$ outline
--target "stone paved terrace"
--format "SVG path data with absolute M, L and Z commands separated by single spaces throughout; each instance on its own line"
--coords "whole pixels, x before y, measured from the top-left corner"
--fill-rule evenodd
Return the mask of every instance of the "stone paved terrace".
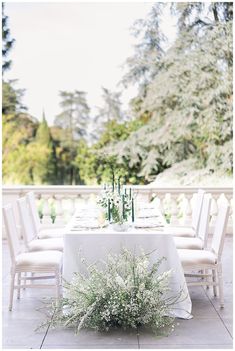
M 49 328 L 43 331 L 35 332 L 35 328 L 46 318 L 41 308 L 49 297 L 53 295 L 52 290 L 42 289 L 28 289 L 22 292 L 21 300 L 14 300 L 13 312 L 8 312 L 9 278 L 10 261 L 7 244 L 3 243 L 3 347 L 5 349 L 77 349 L 168 349 L 231 349 L 233 344 L 232 337 L 232 269 L 232 236 L 226 237 L 223 259 L 225 302 L 225 307 L 222 311 L 219 307 L 218 299 L 213 297 L 212 288 L 208 290 L 201 287 L 191 287 L 190 290 L 193 306 L 193 314 L 194 318 L 190 320 L 177 320 L 179 324 L 170 336 L 157 338 L 148 330 L 141 329 L 138 334 L 132 330 L 126 332 L 117 330 L 112 332 L 104 333 L 99 333 L 88 330 L 82 331 L 78 336 L 74 335 L 74 331 L 70 329 L 53 330 Z

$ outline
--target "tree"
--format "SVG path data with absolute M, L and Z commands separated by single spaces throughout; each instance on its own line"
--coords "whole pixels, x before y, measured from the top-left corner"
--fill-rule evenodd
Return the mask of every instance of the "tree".
M 15 40 L 11 38 L 10 31 L 8 25 L 8 16 L 5 15 L 5 11 L 4 10 L 5 5 L 6 4 L 2 3 L 2 55 L 3 59 L 2 68 L 3 73 L 10 68 L 12 61 L 7 58 L 10 51 L 13 45 Z
M 109 149 L 115 143 L 121 140 L 124 142 L 130 135 L 133 132 L 140 128 L 146 121 L 145 117 L 142 119 L 136 119 L 132 121 L 122 122 L 117 122 L 116 120 L 112 120 L 106 123 L 103 131 L 98 141 L 90 147 L 85 140 L 81 140 L 78 145 L 77 154 L 75 161 L 75 163 L 79 169 L 79 173 L 82 181 L 83 181 L 87 184 L 99 184 L 102 182 L 109 182 L 112 178 L 112 173 L 114 172 L 116 176 L 121 176 L 123 182 L 127 183 L 136 184 L 144 183 L 144 178 L 137 175 L 138 169 L 138 165 L 131 166 L 128 160 L 120 162 L 117 161 L 117 156 L 111 154 Z
M 89 120 L 89 114 L 90 110 L 86 100 L 86 93 L 81 91 L 77 91 L 71 92 L 61 91 L 60 93 L 61 101 L 60 105 L 63 111 L 55 118 L 55 125 L 61 128 L 65 131 L 65 137 L 63 141 L 63 146 L 69 148 L 70 152 L 69 169 L 70 179 L 69 184 L 75 184 L 76 180 L 76 169 L 74 166 L 73 162 L 76 156 L 76 150 L 77 144 L 80 138 L 85 136 Z
M 138 116 L 149 114 L 150 118 L 146 125 L 134 132 L 124 141 L 113 143 L 106 150 L 106 154 L 116 156 L 119 163 L 124 164 L 128 159 L 130 166 L 139 166 L 138 176 L 144 176 L 146 180 L 154 179 L 155 175 L 176 163 L 192 157 L 197 159 L 197 167 L 212 167 L 211 152 L 216 149 L 218 156 L 222 154 L 218 148 L 224 149 L 224 145 L 232 139 L 232 31 L 231 8 L 228 12 L 227 4 L 212 3 L 207 6 L 195 3 L 177 3 L 177 8 L 179 19 L 179 30 L 177 40 L 173 45 L 159 60 L 158 69 L 146 85 L 145 95 L 140 93 L 133 103 L 138 102 L 136 110 Z M 230 172 L 232 167 L 231 158 L 229 153 L 226 169 L 230 163 Z M 216 167 L 223 162 L 218 162 L 213 166 Z M 153 64 L 154 69 L 157 65 Z
M 56 161 L 55 152 L 53 146 L 53 141 L 51 136 L 50 129 L 48 126 L 45 116 L 45 112 L 43 111 L 42 121 L 39 125 L 37 129 L 34 141 L 31 143 L 31 147 L 34 152 L 35 158 L 40 161 L 35 163 L 33 170 L 33 176 L 35 183 L 46 184 L 53 184 L 56 180 L 56 171 L 55 173 Z M 43 155 L 42 161 L 41 159 L 41 155 Z
M 119 122 L 123 121 L 124 117 L 124 115 L 121 108 L 121 100 L 120 102 L 121 93 L 119 92 L 113 92 L 103 87 L 102 88 L 103 107 L 98 107 L 98 114 L 97 114 L 92 122 L 94 127 L 92 132 L 95 140 L 98 140 L 105 128 L 105 125 L 108 124 L 113 120 Z
M 62 108 L 62 112 L 55 118 L 55 125 L 67 130 L 69 135 L 70 141 L 78 140 L 82 136 L 86 135 L 86 127 L 88 123 L 90 110 L 86 100 L 86 93 L 81 91 L 77 91 L 71 92 L 61 91 L 59 94 L 61 99 L 60 106 Z
M 14 84 L 18 81 L 16 80 L 4 81 L 3 79 L 2 86 L 2 114 L 13 114 L 21 112 L 22 110 L 26 110 L 26 107 L 22 105 L 22 102 L 21 102 L 24 91 L 23 89 L 15 89 Z M 3 75 L 6 70 L 10 69 L 12 61 L 7 58 L 10 50 L 12 49 L 13 44 L 15 40 L 11 38 L 10 34 L 10 30 L 8 26 L 8 16 L 6 16 L 4 12 L 4 6 L 6 5 L 2 2 L 2 58 L 3 62 L 2 65 L 2 69 Z
M 112 121 L 113 120 L 121 121 L 123 118 L 123 114 L 121 110 L 121 103 L 120 99 L 121 93 L 119 92 L 111 92 L 111 91 L 107 89 L 102 87 L 103 95 L 102 94 L 103 101 L 104 103 L 102 107 L 98 108 L 99 110 L 99 117 L 102 118 L 103 123 Z
M 155 3 L 146 19 L 136 20 L 132 28 L 132 32 L 135 37 L 139 39 L 139 41 L 135 46 L 135 54 L 127 59 L 126 64 L 128 70 L 120 82 L 126 87 L 132 84 L 138 84 L 140 92 L 144 95 L 146 86 L 156 73 L 161 59 L 164 54 L 163 44 L 166 40 L 165 36 L 162 32 L 160 26 L 161 14 L 166 5 L 163 3 Z
M 38 124 L 37 121 L 27 114 L 21 113 L 14 115 L 3 115 L 2 120 L 2 136 L 3 138 L 2 143 L 3 153 L 2 157 L 3 179 L 4 184 L 33 184 L 34 181 L 33 176 L 33 165 L 35 161 L 35 150 L 31 150 L 29 146 L 34 140 Z M 41 160 L 44 156 L 43 153 L 38 153 Z
M 233 18 L 233 2 L 214 2 L 210 3 L 200 2 L 183 2 L 181 3 L 172 3 L 171 6 L 172 13 L 178 16 L 178 25 L 179 31 L 190 30 L 193 28 L 198 32 L 200 30 L 206 27 L 213 27 L 214 24 L 218 22 L 231 21 Z
M 15 82 L 16 84 L 16 80 L 11 80 L 7 82 L 3 80 L 2 87 L 2 113 L 5 114 L 15 114 L 27 109 L 22 103 L 22 98 L 24 93 L 24 89 L 15 89 L 14 86 Z

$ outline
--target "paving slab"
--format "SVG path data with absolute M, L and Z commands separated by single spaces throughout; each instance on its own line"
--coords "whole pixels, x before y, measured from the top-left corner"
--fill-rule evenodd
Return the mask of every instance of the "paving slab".
M 209 302 L 207 296 L 204 292 L 203 288 L 202 287 L 198 287 L 194 288 L 190 287 L 189 292 L 192 302 L 192 314 L 194 318 L 210 318 L 210 319 L 214 318 L 218 318 L 218 314 L 215 309 L 212 303 Z
M 127 344 L 119 345 L 121 344 L 116 345 L 104 344 L 92 345 L 82 344 L 80 345 L 71 345 L 70 344 L 69 349 L 139 349 L 138 344 L 134 345 Z M 68 348 L 67 345 L 61 346 L 61 344 L 57 345 L 48 345 L 47 344 L 46 349 L 63 349 Z M 43 346 L 42 349 L 44 349 Z
M 76 336 L 74 328 L 63 329 L 58 328 L 53 330 L 49 329 L 49 331 L 46 336 L 43 346 L 43 348 L 47 348 L 47 346 L 58 345 L 58 340 L 61 340 L 61 348 L 65 347 L 87 345 L 87 349 L 88 347 L 93 346 L 107 345 L 111 347 L 118 346 L 126 345 L 130 345 L 138 347 L 138 341 L 137 334 L 136 330 L 131 329 L 126 331 L 118 329 L 119 330 L 111 330 L 108 332 L 97 332 L 92 330 L 82 329 Z
M 78 336 L 74 335 L 74 330 L 69 329 L 57 330 L 50 329 L 46 335 L 46 330 L 35 332 L 35 329 L 46 319 L 45 306 L 54 294 L 53 289 L 27 289 L 22 292 L 22 298 L 17 301 L 15 293 L 13 312 L 8 312 L 10 273 L 10 259 L 6 243 L 3 244 L 2 304 L 3 320 L 3 348 L 8 349 L 18 349 L 39 348 L 44 339 L 43 348 L 47 349 L 138 349 L 138 339 L 141 348 L 152 349 L 206 349 L 210 348 L 215 349 L 231 349 L 232 347 L 233 306 L 232 302 L 233 298 L 232 281 L 232 237 L 226 237 L 225 244 L 225 251 L 223 257 L 224 285 L 225 305 L 224 309 L 220 309 L 218 298 L 214 298 L 212 289 L 207 290 L 201 287 L 190 287 L 189 290 L 192 301 L 194 319 L 188 320 L 178 320 L 179 324 L 171 335 L 167 337 L 156 338 L 152 332 L 142 329 L 138 338 L 135 331 L 129 332 L 125 332 L 118 330 L 108 333 L 97 333 L 93 331 L 82 330 Z
M 24 319 L 15 320 L 8 322 L 4 322 L 3 327 L 3 334 L 2 338 L 3 348 L 11 348 L 15 347 L 20 348 L 40 348 L 45 332 L 35 332 L 35 330 L 39 324 L 38 319 L 30 319 L 32 320 Z
M 197 345 L 199 344 L 210 345 L 212 349 L 214 344 L 215 345 L 221 344 L 226 345 L 232 345 L 232 339 L 230 335 L 221 320 L 215 319 L 198 318 L 194 318 L 190 320 L 178 320 L 179 325 L 175 329 L 168 337 L 157 338 L 153 333 L 145 329 L 140 329 L 139 336 L 139 345 L 156 344 L 154 345 L 162 344 L 174 346 L 186 344 L 189 345 Z
M 200 344 L 196 345 L 189 345 L 185 344 L 183 345 L 177 345 L 170 347 L 173 349 L 211 349 L 212 347 L 209 345 L 204 345 Z M 140 349 L 168 349 L 170 348 L 169 345 L 162 344 L 152 345 L 146 344 L 142 344 L 141 346 L 140 344 Z M 214 349 L 219 349 L 221 350 L 226 349 L 233 349 L 233 346 L 229 345 L 213 345 L 213 350 Z

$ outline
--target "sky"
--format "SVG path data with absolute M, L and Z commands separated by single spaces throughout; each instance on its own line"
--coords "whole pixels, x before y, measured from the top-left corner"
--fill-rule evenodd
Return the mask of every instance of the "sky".
M 136 87 L 125 90 L 117 85 L 124 73 L 123 65 L 126 59 L 134 53 L 133 46 L 137 40 L 131 35 L 130 28 L 136 19 L 144 18 L 151 9 L 152 3 L 148 2 L 126 3 L 64 3 L 20 2 L 14 3 L 6 3 L 5 12 L 9 17 L 9 24 L 11 35 L 15 40 L 14 47 L 9 55 L 13 63 L 9 72 L 5 74 L 5 79 L 19 79 L 16 87 L 25 89 L 24 103 L 27 107 L 30 114 L 40 120 L 44 109 L 48 123 L 52 125 L 56 115 L 60 113 L 59 100 L 59 90 L 65 90 L 72 91 L 76 89 L 87 92 L 87 99 L 94 115 L 96 106 L 102 106 L 101 87 L 123 91 L 123 107 L 127 110 L 128 102 L 136 93 Z M 165 33 L 172 39 L 175 34 L 174 26 L 169 23 L 169 19 L 166 14 L 164 25 Z

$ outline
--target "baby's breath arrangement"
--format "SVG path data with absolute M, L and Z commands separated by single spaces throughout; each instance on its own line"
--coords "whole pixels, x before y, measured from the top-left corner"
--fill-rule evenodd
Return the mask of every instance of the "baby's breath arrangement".
M 75 273 L 71 282 L 65 284 L 65 297 L 62 298 L 59 305 L 55 308 L 52 320 L 50 323 L 53 327 L 60 326 L 69 327 L 74 326 L 78 332 L 81 328 L 91 328 L 100 331 L 107 331 L 111 328 L 120 327 L 125 328 L 137 328 L 145 325 L 150 327 L 157 333 L 162 327 L 169 326 L 173 327 L 174 318 L 170 316 L 175 298 L 168 298 L 170 270 L 159 275 L 158 269 L 164 257 L 151 266 L 149 259 L 150 254 L 141 253 L 140 255 L 135 255 L 126 249 L 123 249 L 120 254 L 109 254 L 106 261 L 98 262 L 103 267 L 98 267 L 98 264 L 88 266 L 83 259 L 83 263 L 86 267 L 87 274 Z

